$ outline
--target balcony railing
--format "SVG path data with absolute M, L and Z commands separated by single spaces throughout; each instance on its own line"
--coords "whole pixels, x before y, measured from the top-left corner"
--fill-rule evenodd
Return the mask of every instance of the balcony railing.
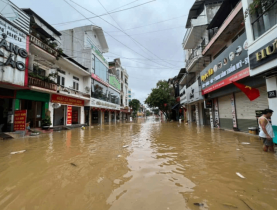
M 186 62 L 186 67 L 190 66 L 192 62 L 193 63 L 195 60 L 195 59 L 201 56 L 202 56 L 203 47 L 201 46 L 196 47 L 198 48 L 193 49 L 191 54 L 190 54 L 189 58 Z
M 262 7 L 261 11 L 263 9 L 265 11 L 261 12 L 258 10 L 260 14 L 256 13 L 258 17 L 252 22 L 252 26 L 253 30 L 254 39 L 256 39 L 259 37 L 275 25 L 277 24 L 277 12 L 276 14 L 277 8 L 277 1 L 275 0 L 274 2 L 265 9 L 265 7 Z
M 29 75 L 28 80 L 29 87 L 30 86 L 34 86 L 44 88 L 50 90 L 57 91 L 57 85 L 53 83 L 49 83 L 44 81 L 37 78 L 31 77 Z
M 43 42 L 34 36 L 32 35 L 30 35 L 30 41 L 37 46 L 42 49 L 54 56 L 56 57 L 58 56 L 58 52 Z

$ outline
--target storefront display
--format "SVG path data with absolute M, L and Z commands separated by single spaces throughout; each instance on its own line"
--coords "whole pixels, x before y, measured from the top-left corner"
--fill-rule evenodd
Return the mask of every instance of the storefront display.
M 17 131 L 25 131 L 26 129 L 26 122 L 27 114 L 27 110 L 17 110 L 16 112 L 15 110 L 14 119 L 14 130 Z

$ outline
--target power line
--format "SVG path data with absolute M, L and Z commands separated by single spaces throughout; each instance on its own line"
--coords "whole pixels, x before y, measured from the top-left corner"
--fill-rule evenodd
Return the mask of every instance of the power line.
M 155 31 L 151 31 L 143 33 L 135 34 L 130 34 L 130 36 L 140 35 L 145 34 L 157 32 L 169 30 L 180 28 L 184 28 L 186 26 L 181 26 L 177 27 L 165 29 Z M 125 36 L 123 35 L 113 35 L 116 36 Z
M 156 62 L 152 61 L 143 55 L 137 52 L 129 47 L 128 46 L 117 39 L 113 37 L 113 36 L 106 32 L 107 35 L 111 37 L 111 38 L 115 40 L 124 46 L 129 49 L 133 52 L 141 56 L 142 57 L 146 58 L 148 60 L 161 66 L 162 65 Z M 64 1 L 76 11 L 84 17 L 86 18 L 83 14 L 70 4 L 65 0 Z M 90 20 L 88 18 L 88 22 L 89 20 L 93 25 L 94 23 Z M 74 3 L 78 5 L 78 4 L 74 2 Z M 103 19 L 103 20 L 107 22 L 107 21 Z
M 145 25 L 132 28 L 126 29 L 125 30 L 125 31 L 129 30 L 133 30 L 134 29 L 146 27 L 152 25 L 158 24 L 164 22 L 165 22 L 176 19 L 187 16 L 188 15 L 183 15 L 181 16 L 180 16 L 173 18 L 162 21 L 157 22 Z M 117 31 L 109 31 L 112 32 L 119 32 Z
M 110 12 L 110 14 L 117 13 L 123 11 L 124 11 L 138 7 L 152 2 L 157 0 L 152 0 L 147 2 L 146 2 L 132 7 L 116 11 Z M 83 19 L 80 19 L 72 21 L 65 22 L 61 23 L 56 23 L 51 25 L 62 25 L 70 23 L 77 22 L 90 19 L 98 17 L 99 16 L 94 16 L 92 17 L 87 18 Z M 99 15 L 100 16 L 104 16 L 109 14 L 107 13 L 103 14 Z
M 138 1 L 140 0 L 136 0 L 131 2 L 116 8 L 110 11 L 111 12 L 123 7 L 124 7 Z
M 155 54 L 149 50 L 136 40 L 133 38 L 128 34 L 121 29 L 115 26 L 107 21 L 101 17 L 98 17 L 107 23 L 111 25 L 119 30 L 125 34 L 129 37 L 140 46 L 142 47 L 149 52 L 162 61 L 170 65 L 174 66 L 174 65 L 165 61 L 164 61 Z M 71 1 L 80 7 L 91 13 L 95 15 L 96 14 L 83 7 L 77 3 L 72 0 Z M 107 11 L 103 5 L 101 4 L 106 11 Z M 109 35 L 106 31 L 105 33 Z M 114 36 L 113 38 L 115 39 Z

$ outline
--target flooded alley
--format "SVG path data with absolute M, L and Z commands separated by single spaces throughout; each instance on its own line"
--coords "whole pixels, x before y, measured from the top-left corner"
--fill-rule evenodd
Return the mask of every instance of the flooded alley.
M 134 210 L 155 210 L 214 209 L 276 209 L 277 203 L 277 163 L 275 154 L 263 152 L 261 143 L 257 137 L 217 129 L 213 130 L 208 127 L 181 124 L 174 122 L 162 123 L 151 118 L 137 123 L 113 124 L 93 127 L 85 130 L 77 129 L 6 141 L 0 141 L 0 209 L 7 210 L 57 209 Z M 23 153 L 11 155 L 12 151 L 27 150 Z M 237 173 L 246 178 L 241 178 Z

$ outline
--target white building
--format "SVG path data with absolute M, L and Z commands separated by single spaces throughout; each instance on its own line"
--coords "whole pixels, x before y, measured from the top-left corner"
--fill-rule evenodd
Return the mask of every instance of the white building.
M 180 86 L 180 92 L 181 98 L 180 102 L 181 106 L 186 106 L 187 110 L 187 118 L 189 122 L 194 122 L 198 125 L 203 125 L 203 109 L 204 99 L 201 92 L 201 86 L 199 78 L 200 77 L 200 73 L 211 60 L 209 56 L 201 55 L 205 47 L 209 42 L 210 39 L 209 34 L 207 29 L 208 25 L 211 21 L 221 5 L 222 1 L 212 0 L 205 0 L 203 1 L 196 1 L 191 8 L 188 17 L 186 26 L 187 30 L 183 40 L 183 47 L 185 54 L 186 70 L 181 70 L 180 72 L 183 76 L 180 80 L 179 84 Z
M 248 42 L 248 48 L 250 64 L 250 76 L 253 77 L 263 76 L 266 81 L 266 86 L 268 97 L 269 108 L 274 111 L 272 118 L 272 124 L 274 128 L 275 136 L 274 142 L 277 143 L 277 97 L 276 93 L 277 87 L 277 26 L 277 18 L 276 14 L 277 6 L 277 1 L 275 0 L 265 8 L 262 4 L 256 10 L 256 14 L 251 15 L 247 17 L 245 22 L 245 26 Z M 243 6 L 245 12 L 249 6 L 254 0 L 242 0 Z
M 108 52 L 108 47 L 102 28 L 95 26 L 89 25 L 91 26 L 84 26 L 62 31 L 61 32 L 63 36 L 62 43 L 62 47 L 67 55 L 73 58 L 89 69 L 90 75 L 88 78 L 88 86 L 86 86 L 90 89 L 91 97 L 89 102 L 85 103 L 86 115 L 86 124 L 97 123 L 101 123 L 115 121 L 117 117 L 120 110 L 120 91 L 113 85 L 109 85 L 109 78 L 110 76 L 108 72 L 109 65 L 105 58 L 102 54 Z

